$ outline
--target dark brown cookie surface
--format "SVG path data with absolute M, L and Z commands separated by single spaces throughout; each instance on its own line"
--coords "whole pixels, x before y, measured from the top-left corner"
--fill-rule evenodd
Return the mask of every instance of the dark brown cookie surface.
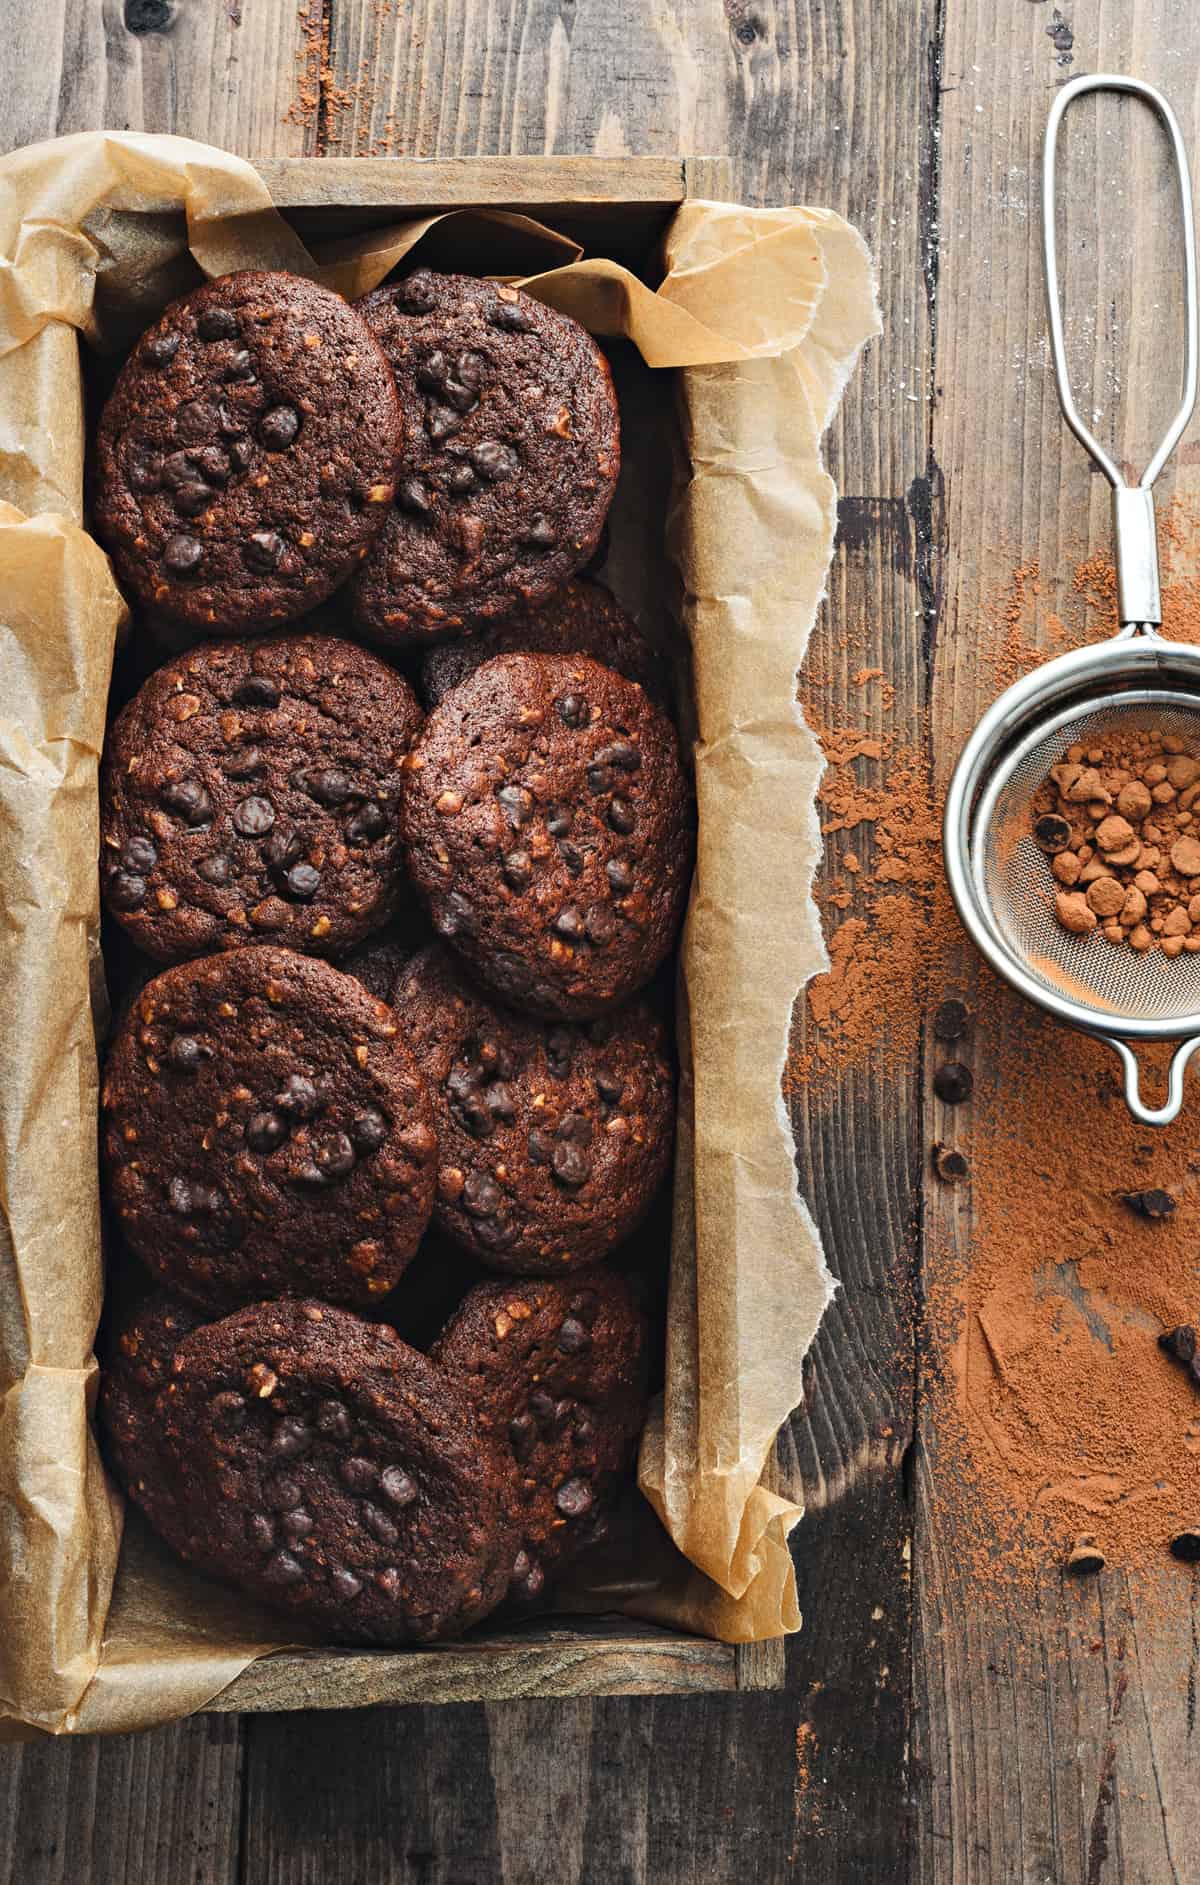
M 398 813 L 402 761 L 422 720 L 415 697 L 402 677 L 366 651 L 333 637 L 298 634 L 266 639 L 204 643 L 158 668 L 116 718 L 106 745 L 101 787 L 101 878 L 107 905 L 143 949 L 162 962 L 257 942 L 275 942 L 316 954 L 339 954 L 385 922 L 400 898 Z
M 180 1341 L 204 1322 L 203 1311 L 179 1299 L 161 1292 L 145 1301 L 129 1319 L 113 1343 L 102 1372 L 100 1414 L 109 1439 L 113 1465 L 122 1483 L 140 1503 L 144 1487 L 158 1486 L 157 1496 L 164 1510 L 170 1509 L 172 1523 L 177 1520 L 175 1476 L 164 1470 L 161 1443 L 161 1428 L 155 1414 L 155 1397 L 171 1378 L 173 1357 Z
M 495 624 L 466 639 L 438 644 L 423 653 L 420 672 L 420 688 L 427 707 L 432 707 L 479 666 L 503 653 L 585 654 L 639 684 L 655 704 L 669 711 L 670 691 L 667 666 L 609 590 L 596 583 L 572 579 L 537 609 L 525 611 L 503 623 Z
M 433 710 L 407 759 L 402 815 L 409 871 L 428 904 L 436 931 L 455 945 L 481 979 L 508 1001 L 541 1015 L 586 1019 L 646 984 L 675 941 L 690 880 L 692 856 L 691 797 L 679 763 L 674 729 L 638 686 L 583 656 L 507 655 L 478 668 Z
M 645 1417 L 646 1327 L 623 1278 L 611 1272 L 594 1272 L 565 1282 L 525 1281 L 482 1285 L 469 1294 L 433 1347 L 433 1358 L 468 1395 L 484 1433 L 507 1452 L 512 1463 L 511 1514 L 520 1534 L 511 1595 L 522 1601 L 536 1600 L 547 1580 L 594 1537 L 596 1522 L 616 1482 L 629 1465 Z
M 423 270 L 376 290 L 356 304 L 378 339 L 395 375 L 406 426 L 394 501 L 382 533 L 354 582 L 355 607 L 364 631 L 385 641 L 411 643 L 461 633 L 540 602 L 587 561 L 598 541 L 620 469 L 619 420 L 608 364 L 588 333 L 574 321 L 501 283 Z
M 281 273 L 249 271 L 218 278 L 168 307 L 131 353 L 102 412 L 97 436 L 95 522 L 122 579 L 147 607 L 202 630 L 220 633 L 273 626 L 299 615 L 330 593 L 365 553 L 391 507 L 401 417 L 394 381 L 370 330 L 342 298 L 308 280 Z
M 128 1480 L 128 1488 L 170 1546 L 198 1567 L 298 1616 L 339 1640 L 388 1643 L 429 1640 L 459 1633 L 488 1612 L 503 1594 L 514 1554 L 511 1520 L 501 1507 L 508 1472 L 459 1385 L 387 1328 L 313 1301 L 259 1303 L 187 1334 L 174 1344 L 166 1382 L 149 1388 L 145 1420 L 158 1434 L 158 1462 Z M 114 1432 L 114 1450 L 123 1469 L 128 1456 Z
M 320 1294 L 331 1302 L 368 1303 L 392 1287 L 413 1254 L 430 1216 L 436 1168 L 436 1139 L 428 1090 L 399 1034 L 395 1016 L 357 981 L 317 959 L 262 946 L 205 958 L 166 971 L 142 989 L 114 1036 L 102 1087 L 102 1148 L 110 1196 L 129 1243 L 166 1285 L 216 1310 L 270 1295 Z
M 674 1123 L 674 1080 L 664 1029 L 646 1001 L 635 1001 L 589 1024 L 541 1023 L 515 1015 L 478 994 L 441 946 L 422 951 L 399 979 L 394 999 L 399 1021 L 432 1094 L 440 1157 L 434 1219 L 448 1235 L 493 1268 L 524 1274 L 556 1275 L 597 1261 L 630 1234 L 647 1210 L 669 1165 Z

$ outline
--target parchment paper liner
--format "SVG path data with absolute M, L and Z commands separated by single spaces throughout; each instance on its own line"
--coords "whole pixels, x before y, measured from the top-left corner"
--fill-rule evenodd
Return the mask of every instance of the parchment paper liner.
M 794 706 L 794 678 L 822 593 L 833 541 L 835 491 L 820 462 L 820 441 L 861 345 L 878 327 L 869 261 L 859 236 L 830 212 L 688 203 L 673 219 L 659 291 L 517 214 L 479 212 L 453 212 L 336 244 L 320 265 L 273 209 L 261 180 L 246 162 L 180 138 L 95 133 L 34 146 L 0 160 L 0 930 L 3 953 L 0 1113 L 0 1716 L 51 1732 L 132 1729 L 201 1708 L 252 1659 L 284 1645 L 278 1621 L 177 1566 L 137 1521 L 126 1530 L 87 1425 L 97 1380 L 91 1352 L 102 1282 L 96 1163 L 97 841 L 96 776 L 113 646 L 125 614 L 104 556 L 82 530 L 83 400 L 76 332 L 100 348 L 124 348 L 165 300 L 205 274 L 263 265 L 318 276 L 351 297 L 375 285 L 420 238 L 517 278 L 600 333 L 630 337 L 651 366 L 678 366 L 684 467 L 669 518 L 694 658 L 700 836 L 696 884 L 685 938 L 680 1131 L 665 1396 L 645 1433 L 639 1484 L 671 1539 L 640 1500 L 622 1532 L 624 1560 L 569 1594 L 582 1607 L 611 1607 L 731 1641 L 768 1637 L 799 1626 L 787 1535 L 801 1511 L 758 1483 L 777 1429 L 801 1396 L 801 1363 L 832 1288 L 813 1225 L 799 1198 L 780 1081 L 793 997 L 825 960 L 809 888 L 820 841 L 813 804 L 820 757 Z

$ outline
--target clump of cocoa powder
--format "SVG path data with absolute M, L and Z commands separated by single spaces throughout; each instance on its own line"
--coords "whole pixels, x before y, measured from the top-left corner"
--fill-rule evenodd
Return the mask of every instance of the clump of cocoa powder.
M 1073 744 L 1033 798 L 1032 835 L 1047 857 L 1055 883 L 1054 910 L 1060 925 L 1075 936 L 1098 936 L 1141 953 L 1157 948 L 1167 958 L 1200 951 L 1200 811 L 1200 761 L 1183 738 L 1153 729 L 1121 729 L 1093 745 Z

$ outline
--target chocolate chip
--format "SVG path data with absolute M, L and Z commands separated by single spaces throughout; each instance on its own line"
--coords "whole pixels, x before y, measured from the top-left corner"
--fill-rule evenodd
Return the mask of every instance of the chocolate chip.
M 394 1567 L 389 1566 L 381 1569 L 375 1573 L 374 1581 L 377 1587 L 388 1597 L 394 1599 L 400 1595 L 401 1583 L 399 1571 Z
M 437 297 L 433 279 L 427 271 L 417 271 L 399 284 L 394 293 L 394 301 L 398 311 L 415 315 L 429 312 L 436 306 Z
M 268 1562 L 265 1573 L 271 1581 L 287 1585 L 296 1583 L 303 1580 L 305 1574 L 303 1565 L 291 1554 L 281 1550 Z
M 600 1098 L 608 1104 L 615 1104 L 619 1102 L 624 1092 L 624 1081 L 608 1068 L 600 1067 L 595 1070 L 594 1080 Z
M 511 1122 L 516 1116 L 516 1107 L 510 1089 L 502 1082 L 496 1081 L 487 1088 L 483 1098 L 490 1115 L 505 1122 Z
M 178 513 L 189 518 L 200 515 L 212 501 L 213 494 L 207 485 L 194 481 L 181 485 L 174 494 L 173 505 Z
M 521 1549 L 514 1560 L 510 1592 L 515 1601 L 533 1602 L 540 1596 L 545 1584 L 545 1574 L 541 1565 L 531 1558 L 526 1550 Z
M 264 862 L 272 873 L 278 875 L 285 872 L 301 855 L 303 848 L 303 838 L 293 827 L 276 824 L 263 847 L 262 854 Z
M 462 464 L 455 467 L 448 477 L 448 485 L 451 492 L 457 495 L 463 495 L 471 491 L 475 488 L 477 481 L 473 468 L 468 464 Z
M 316 1419 L 319 1431 L 327 1436 L 343 1441 L 349 1439 L 352 1429 L 352 1424 L 346 1409 L 339 1401 L 331 1399 L 323 1402 L 319 1406 Z
M 179 533 L 168 538 L 162 553 L 162 561 L 173 574 L 184 575 L 194 572 L 200 563 L 202 555 L 202 546 L 196 539 Z
M 572 1142 L 586 1146 L 591 1144 L 594 1136 L 593 1126 L 586 1114 L 578 1111 L 572 1111 L 565 1114 L 556 1130 L 556 1138 L 561 1142 Z
M 933 1075 L 933 1088 L 936 1095 L 946 1104 L 959 1104 L 969 1099 L 973 1089 L 973 1076 L 969 1067 L 960 1062 L 951 1061 L 940 1066 Z
M 307 773 L 304 778 L 304 789 L 323 806 L 330 808 L 340 807 L 354 792 L 353 783 L 349 776 L 340 769 L 331 767 L 315 769 Z
M 525 892 L 532 880 L 533 868 L 531 855 L 525 850 L 518 849 L 505 854 L 502 860 L 502 874 L 507 885 L 517 893 Z
M 234 461 L 241 469 L 245 469 L 251 449 L 248 441 L 244 438 L 247 428 L 247 418 L 222 400 L 218 408 L 218 426 L 223 436 L 238 441 L 238 445 L 229 447 Z
M 595 755 L 595 763 L 630 773 L 636 773 L 641 767 L 641 756 L 639 750 L 628 741 L 616 741 L 600 749 Z
M 212 409 L 203 399 L 195 399 L 182 403 L 175 412 L 176 435 L 187 442 L 200 443 L 210 434 L 212 421 Z
M 607 819 L 611 828 L 619 834 L 628 835 L 634 830 L 636 821 L 633 809 L 629 802 L 620 797 L 613 797 L 608 809 Z
M 932 1149 L 932 1166 L 937 1177 L 945 1183 L 952 1184 L 963 1182 L 969 1175 L 969 1163 L 965 1155 L 956 1148 L 936 1142 Z
M 356 1163 L 355 1149 L 346 1133 L 337 1132 L 314 1146 L 313 1158 L 319 1172 L 327 1179 L 336 1180 L 346 1176 L 353 1170 Z
M 400 508 L 414 515 L 427 516 L 432 508 L 428 489 L 420 479 L 411 477 L 399 480 L 396 488 L 395 501 Z
M 170 1180 L 168 1187 L 168 1205 L 176 1215 L 191 1217 L 210 1215 L 220 1210 L 225 1202 L 221 1193 L 200 1183 L 177 1176 Z
M 278 1422 L 270 1443 L 271 1451 L 275 1456 L 288 1459 L 301 1457 L 311 1449 L 313 1435 L 305 1422 L 295 1417 L 287 1416 Z
M 223 1431 L 232 1432 L 240 1430 L 245 1424 L 247 1413 L 246 1402 L 243 1396 L 235 1392 L 225 1391 L 215 1395 L 209 1405 L 214 1421 Z
M 258 436 L 266 449 L 276 452 L 283 451 L 293 443 L 299 433 L 301 421 L 299 412 L 291 405 L 281 404 L 271 408 L 263 415 L 258 428 Z
M 519 467 L 519 462 L 514 453 L 497 440 L 484 439 L 475 446 L 471 453 L 471 461 L 479 475 L 491 482 L 499 482 L 513 475 Z
M 585 1184 L 591 1175 L 591 1161 L 586 1152 L 572 1142 L 556 1144 L 551 1163 L 554 1176 L 565 1187 L 575 1189 Z
M 315 1084 L 304 1075 L 292 1073 L 287 1078 L 281 1090 L 275 1097 L 275 1104 L 283 1112 L 291 1117 L 306 1120 L 313 1118 L 320 1109 L 320 1100 Z
M 149 367 L 162 368 L 169 364 L 177 352 L 180 342 L 180 337 L 177 333 L 169 332 L 150 333 L 144 340 L 140 352 L 140 357 Z
M 559 1512 L 567 1518 L 582 1518 L 591 1508 L 594 1502 L 594 1494 L 588 1482 L 580 1477 L 566 1481 L 558 1490 L 555 1497 L 555 1504 Z
M 284 1475 L 278 1475 L 265 1490 L 267 1501 L 273 1509 L 280 1511 L 293 1508 L 300 1503 L 301 1491 L 298 1482 Z
M 169 454 L 161 461 L 161 471 L 162 483 L 172 492 L 176 491 L 184 485 L 197 479 L 196 461 L 194 452 L 180 449 Z
M 561 1352 L 568 1354 L 581 1353 L 591 1346 L 591 1335 L 582 1322 L 573 1317 L 568 1316 L 562 1324 L 557 1339 L 557 1346 Z
M 543 514 L 537 514 L 525 534 L 524 541 L 529 547 L 538 550 L 551 550 L 557 542 L 557 535 L 549 521 Z
M 250 354 L 246 348 L 240 348 L 232 354 L 222 370 L 222 379 L 227 382 L 251 380 L 256 377 Z
M 302 1507 L 296 1507 L 284 1513 L 280 1522 L 282 1530 L 289 1543 L 296 1545 L 314 1529 L 314 1518 Z
M 570 807 L 559 804 L 548 806 L 546 816 L 546 827 L 549 835 L 557 839 L 563 838 L 570 832 L 573 822 L 573 813 Z
M 274 680 L 267 674 L 252 672 L 246 676 L 236 691 L 234 698 L 239 704 L 269 708 L 278 706 L 280 699 L 280 689 Z
M 1170 1217 L 1176 1209 L 1176 1200 L 1170 1193 L 1160 1189 L 1150 1189 L 1145 1191 L 1123 1195 L 1122 1201 L 1131 1209 L 1144 1218 L 1154 1221 L 1159 1221 Z
M 264 1553 L 273 1549 L 275 1542 L 275 1528 L 271 1520 L 264 1514 L 252 1514 L 247 1521 L 247 1536 L 250 1543 L 258 1550 Z
M 1190 1365 L 1196 1356 L 1197 1346 L 1197 1330 L 1189 1325 L 1181 1325 L 1170 1331 L 1165 1331 L 1159 1335 L 1158 1342 L 1160 1347 L 1178 1361 L 1185 1365 Z
M 532 794 L 523 787 L 509 784 L 502 787 L 496 794 L 497 800 L 509 824 L 515 829 L 519 829 L 528 823 L 533 814 L 534 804 Z
M 528 1136 L 528 1154 L 531 1163 L 535 1165 L 548 1164 L 553 1156 L 554 1144 L 549 1135 L 538 1128 L 532 1128 Z
M 577 876 L 581 874 L 584 863 L 584 855 L 578 847 L 569 841 L 563 840 L 559 842 L 559 853 L 562 861 L 572 876 Z
M 524 333 L 532 330 L 534 323 L 531 317 L 519 303 L 500 301 L 489 311 L 488 318 L 490 324 L 501 331 L 511 333 Z
M 200 827 L 211 822 L 213 808 L 209 794 L 201 781 L 193 776 L 167 781 L 159 788 L 158 796 L 161 802 L 183 819 L 186 824 L 192 827 Z
M 933 1022 L 933 1033 L 936 1039 L 946 1042 L 956 1041 L 965 1033 L 969 1023 L 969 1013 L 964 1003 L 953 999 L 942 1002 L 935 1011 Z
M 601 904 L 588 906 L 585 916 L 586 932 L 589 940 L 596 946 L 603 946 L 612 941 L 616 933 L 616 920 L 611 909 Z
M 452 435 L 461 427 L 462 419 L 450 406 L 442 404 L 432 404 L 429 409 L 426 418 L 426 424 L 431 440 L 436 443 Z
M 268 574 L 275 570 L 283 553 L 284 546 L 282 538 L 273 531 L 260 531 L 252 534 L 242 545 L 243 558 L 249 568 L 257 573 Z
M 135 450 L 130 456 L 127 466 L 127 473 L 132 489 L 141 494 L 150 494 L 162 488 L 162 456 L 143 450 Z
M 589 788 L 592 793 L 598 795 L 611 790 L 614 782 L 612 770 L 608 767 L 598 763 L 594 763 L 587 768 L 586 776 Z
M 230 455 L 219 445 L 208 445 L 194 451 L 191 456 L 205 482 L 219 489 L 224 487 L 228 481 L 232 469 Z
M 308 902 L 315 896 L 320 886 L 320 873 L 311 865 L 302 861 L 289 869 L 283 879 L 283 886 L 288 896 L 295 901 Z
M 617 858 L 607 860 L 605 868 L 607 879 L 613 893 L 618 896 L 623 896 L 633 891 L 635 880 L 634 873 L 627 861 Z
M 461 892 L 450 892 L 434 919 L 434 927 L 439 934 L 447 938 L 452 938 L 461 933 L 470 933 L 474 923 L 474 908 Z
M 212 1055 L 213 1050 L 207 1043 L 203 1043 L 191 1035 L 179 1034 L 172 1038 L 167 1050 L 167 1059 L 175 1070 L 193 1075 Z
M 554 1403 L 552 1398 L 541 1389 L 530 1395 L 528 1405 L 541 1430 L 546 1431 L 553 1424 L 554 1412 Z
M 216 887 L 227 886 L 233 879 L 235 874 L 232 862 L 225 854 L 212 854 L 198 861 L 195 872 L 204 881 Z
M 346 832 L 348 841 L 352 843 L 372 842 L 384 836 L 388 829 L 388 820 L 382 808 L 374 802 L 366 802 L 347 823 Z
M 576 1038 L 568 1027 L 558 1025 L 548 1030 L 545 1039 L 545 1053 L 548 1071 L 555 1079 L 565 1079 L 570 1071 Z
M 107 888 L 108 898 L 115 909 L 129 911 L 138 908 L 144 900 L 148 889 L 145 879 L 137 873 L 118 869 L 109 878 Z
M 362 1519 L 366 1527 L 380 1543 L 391 1546 L 399 1541 L 399 1530 L 390 1517 L 378 1507 L 365 1501 L 362 1507 Z
M 583 1446 L 589 1444 L 595 1437 L 595 1428 L 593 1423 L 587 1416 L 578 1416 L 572 1429 L 571 1437 L 574 1444 Z
M 1188 1529 L 1176 1535 L 1170 1542 L 1169 1548 L 1172 1555 L 1181 1562 L 1192 1563 L 1200 1562 L 1200 1530 Z
M 536 1438 L 535 1422 L 529 1414 L 515 1416 L 509 1423 L 508 1434 L 511 1449 L 518 1464 L 525 1464 L 531 1456 Z
M 268 1154 L 279 1146 L 288 1136 L 287 1123 L 280 1113 L 272 1111 L 262 1111 L 252 1116 L 246 1130 L 246 1142 L 252 1151 L 262 1154 Z
M 222 760 L 222 769 L 228 778 L 236 781 L 250 777 L 262 770 L 264 765 L 264 758 L 260 748 L 252 743 L 233 748 Z
M 461 1196 L 462 1205 L 473 1216 L 488 1217 L 496 1212 L 502 1201 L 502 1194 L 499 1187 L 485 1173 L 474 1171 L 467 1176 Z
M 238 833 L 247 838 L 261 837 L 271 830 L 275 822 L 275 811 L 268 799 L 258 795 L 251 795 L 237 805 L 232 814 L 232 823 Z
M 378 1150 L 387 1137 L 388 1123 L 383 1114 L 374 1108 L 366 1108 L 355 1116 L 351 1123 L 350 1132 L 354 1144 L 360 1154 L 368 1155 Z
M 343 1601 L 350 1602 L 360 1594 L 363 1587 L 361 1579 L 344 1567 L 334 1566 L 330 1570 L 330 1582 L 337 1596 Z
M 395 1509 L 403 1509 L 412 1503 L 418 1497 L 418 1489 L 415 1482 L 405 1470 L 397 1465 L 392 1465 L 384 1469 L 379 1481 L 381 1494 Z
M 589 711 L 587 700 L 583 696 L 573 693 L 569 693 L 560 697 L 555 704 L 557 713 L 564 724 L 573 729 L 578 730 L 588 723 Z
M 422 390 L 435 393 L 440 391 L 449 374 L 449 368 L 444 355 L 440 350 L 434 350 L 416 365 L 414 376 L 416 383 Z
M 572 942 L 582 940 L 586 932 L 586 926 L 582 913 L 573 906 L 568 906 L 559 912 L 551 927 L 560 936 Z
M 372 1461 L 352 1456 L 340 1461 L 338 1467 L 339 1476 L 345 1486 L 351 1491 L 359 1493 L 371 1490 L 375 1487 L 378 1477 L 378 1470 Z
M 204 308 L 197 320 L 197 331 L 200 337 L 208 341 L 236 338 L 238 331 L 237 319 L 232 311 L 222 306 Z

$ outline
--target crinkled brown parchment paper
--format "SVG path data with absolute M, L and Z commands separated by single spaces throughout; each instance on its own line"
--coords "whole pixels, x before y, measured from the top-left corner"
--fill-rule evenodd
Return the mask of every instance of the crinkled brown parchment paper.
M 798 1194 L 780 1081 L 794 994 L 824 960 L 809 884 L 820 844 L 813 805 L 820 757 L 794 706 L 794 677 L 824 586 L 834 531 L 834 490 L 820 463 L 820 441 L 861 345 L 878 327 L 869 261 L 857 234 L 829 213 L 688 203 L 669 230 L 667 276 L 658 291 L 522 217 L 459 211 L 344 242 L 316 261 L 276 212 L 249 164 L 184 139 L 93 133 L 25 149 L 0 160 L 0 1659 L 0 1718 L 57 1732 L 134 1728 L 203 1706 L 253 1658 L 281 1645 L 276 1621 L 178 1567 L 132 1519 L 126 1531 L 87 1426 L 97 1379 L 91 1352 L 103 1281 L 96 1169 L 97 768 L 113 645 L 125 615 L 104 556 L 82 530 L 83 402 L 76 340 L 121 349 L 166 300 L 206 274 L 265 264 L 319 276 L 351 296 L 372 287 L 423 236 L 470 267 L 510 272 L 600 333 L 629 337 L 652 367 L 677 367 L 684 464 L 669 527 L 695 663 L 700 840 L 696 883 L 684 948 L 681 1111 L 666 1392 L 643 1444 L 639 1484 L 671 1539 L 643 1503 L 628 1535 L 627 1562 L 578 1597 L 734 1641 L 776 1635 L 799 1624 L 786 1537 L 800 1510 L 759 1485 L 776 1430 L 800 1397 L 800 1365 L 831 1290 L 816 1234 Z

